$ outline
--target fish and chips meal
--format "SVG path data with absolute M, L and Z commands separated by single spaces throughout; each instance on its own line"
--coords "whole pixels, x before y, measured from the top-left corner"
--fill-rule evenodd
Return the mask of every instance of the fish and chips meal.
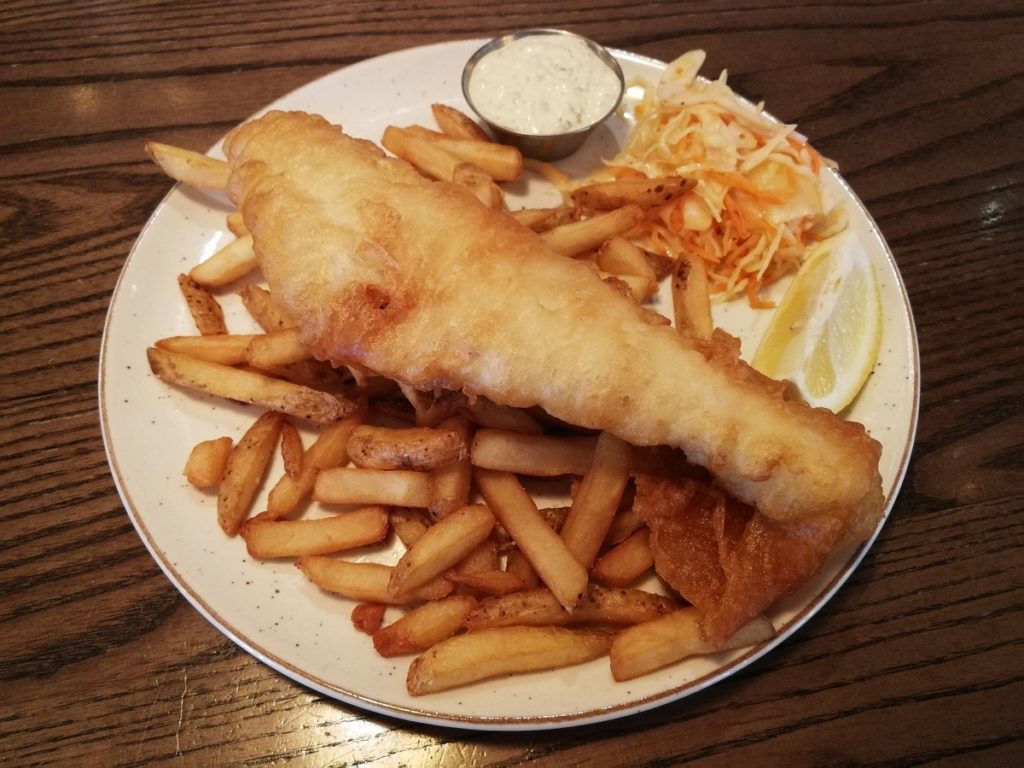
M 584 180 L 572 180 L 489 139 L 469 117 L 448 105 L 434 105 L 435 126 L 388 126 L 379 146 L 309 113 L 270 111 L 227 135 L 224 161 L 152 141 L 146 151 L 172 177 L 185 184 L 224 191 L 236 207 L 227 224 L 236 239 L 178 280 L 198 334 L 160 339 L 147 351 L 152 372 L 171 384 L 259 407 L 259 415 L 239 440 L 214 434 L 194 447 L 184 469 L 189 483 L 216 493 L 217 520 L 225 535 L 242 537 L 251 558 L 289 558 L 313 584 L 348 601 L 353 624 L 382 657 L 410 656 L 407 691 L 418 696 L 505 675 L 557 668 L 607 656 L 615 681 L 646 675 L 689 656 L 759 645 L 776 635 L 766 613 L 776 601 L 807 583 L 836 549 L 868 538 L 884 511 L 878 444 L 861 425 L 803 402 L 791 385 L 765 377 L 739 357 L 739 341 L 712 325 L 711 303 L 737 296 L 759 306 L 761 287 L 798 268 L 804 246 L 842 227 L 841 217 L 824 207 L 814 178 L 823 161 L 800 137 L 734 98 L 723 82 L 696 81 L 697 53 L 671 64 L 655 98 L 641 100 L 637 124 L 619 155 Z M 533 168 L 560 182 L 563 206 L 509 211 L 502 185 Z M 227 327 L 216 294 L 236 291 L 253 323 L 241 333 Z M 538 502 L 535 485 L 561 483 L 567 499 L 558 507 Z M 664 280 L 671 285 L 673 319 L 658 313 L 649 301 Z M 267 477 L 279 451 L 284 472 Z

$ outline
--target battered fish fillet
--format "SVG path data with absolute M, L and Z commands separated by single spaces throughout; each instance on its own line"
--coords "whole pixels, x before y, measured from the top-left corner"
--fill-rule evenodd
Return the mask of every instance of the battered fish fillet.
M 262 271 L 272 291 L 300 321 L 302 338 L 318 358 L 369 370 L 423 390 L 457 390 L 515 407 L 539 406 L 557 418 L 583 427 L 607 430 L 638 446 L 665 445 L 683 449 L 689 460 L 708 469 L 722 488 L 772 519 L 786 523 L 827 516 L 855 538 L 871 530 L 884 507 L 878 465 L 880 447 L 861 426 L 784 398 L 778 385 L 757 374 L 721 343 L 702 343 L 645 319 L 645 312 L 601 280 L 590 266 L 556 255 L 532 232 L 502 213 L 489 210 L 461 187 L 427 180 L 406 162 L 388 157 L 372 143 L 344 136 L 340 128 L 310 114 L 277 112 L 249 122 L 232 132 L 224 146 L 232 169 L 229 190 L 253 236 Z

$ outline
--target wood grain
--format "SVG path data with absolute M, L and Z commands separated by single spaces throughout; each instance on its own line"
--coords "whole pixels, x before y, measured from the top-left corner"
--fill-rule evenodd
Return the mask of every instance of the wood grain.
M 802 2 L 631 2 L 566 0 L 557 4 L 458 1 L 202 3 L 10 0 L 0 7 L 0 637 L 0 763 L 7 765 L 160 765 L 279 764 L 542 766 L 788 765 L 795 766 L 1012 765 L 1024 754 L 1024 462 L 1024 140 L 1024 9 L 1019 2 L 853 2 L 835 6 Z M 98 358 L 107 305 L 126 255 L 169 183 L 141 152 L 147 137 L 203 148 L 259 107 L 316 77 L 365 58 L 425 43 L 490 35 L 527 26 L 567 27 L 612 46 L 667 60 L 694 46 L 708 50 L 707 72 L 728 67 L 732 86 L 803 130 L 864 199 L 891 244 L 914 308 L 924 378 L 915 455 L 891 519 L 861 568 L 819 615 L 774 653 L 728 681 L 681 702 L 600 726 L 516 735 L 458 731 L 404 724 L 331 701 L 280 676 L 225 639 L 182 599 L 149 555 L 125 514 L 107 467 L 96 406 Z

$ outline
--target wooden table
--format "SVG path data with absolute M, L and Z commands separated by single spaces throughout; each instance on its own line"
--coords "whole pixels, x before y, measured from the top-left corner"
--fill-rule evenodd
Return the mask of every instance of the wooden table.
M 1018 2 L 848 3 L 833 8 L 806 3 L 646 3 L 568 0 L 552 5 L 485 2 L 351 3 L 51 3 L 11 0 L 0 7 L 0 217 L 2 262 L 0 412 L 3 437 L 0 528 L 0 760 L 5 765 L 305 764 L 322 765 L 735 765 L 906 765 L 924 763 L 1010 765 L 1024 756 L 1024 558 L 1023 367 L 1024 333 L 1024 10 Z M 636 716 L 582 728 L 522 734 L 468 732 L 409 725 L 338 704 L 276 673 L 224 638 L 181 597 L 152 560 L 129 521 L 108 471 L 98 420 L 97 365 L 105 313 L 125 256 L 170 183 L 142 154 L 147 137 L 204 148 L 258 108 L 303 83 L 361 59 L 413 46 L 534 26 L 565 27 L 614 46 L 665 60 L 696 46 L 709 52 L 708 72 L 728 67 L 733 87 L 801 127 L 823 153 L 835 160 L 882 227 L 907 285 L 919 332 L 923 387 L 915 453 L 893 514 L 861 568 L 830 604 L 791 640 L 739 675 L 699 695 Z

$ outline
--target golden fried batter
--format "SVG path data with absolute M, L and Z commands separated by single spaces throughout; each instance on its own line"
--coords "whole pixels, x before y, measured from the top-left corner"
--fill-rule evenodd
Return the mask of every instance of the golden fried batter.
M 428 181 L 406 162 L 387 157 L 372 143 L 348 137 L 323 119 L 302 113 L 277 112 L 241 125 L 225 143 L 232 170 L 229 191 L 253 236 L 261 268 L 273 292 L 300 321 L 303 340 L 320 359 L 370 370 L 423 390 L 444 389 L 485 396 L 505 406 L 540 406 L 559 419 L 584 427 L 608 430 L 638 446 L 666 445 L 683 449 L 690 460 L 708 469 L 723 488 L 772 519 L 787 523 L 829 515 L 849 535 L 864 535 L 877 520 L 884 504 L 878 468 L 880 447 L 861 426 L 784 398 L 778 386 L 751 370 L 722 339 L 702 344 L 668 327 L 649 324 L 640 308 L 610 287 L 587 265 L 554 254 L 538 236 L 503 213 L 491 211 L 458 185 Z

